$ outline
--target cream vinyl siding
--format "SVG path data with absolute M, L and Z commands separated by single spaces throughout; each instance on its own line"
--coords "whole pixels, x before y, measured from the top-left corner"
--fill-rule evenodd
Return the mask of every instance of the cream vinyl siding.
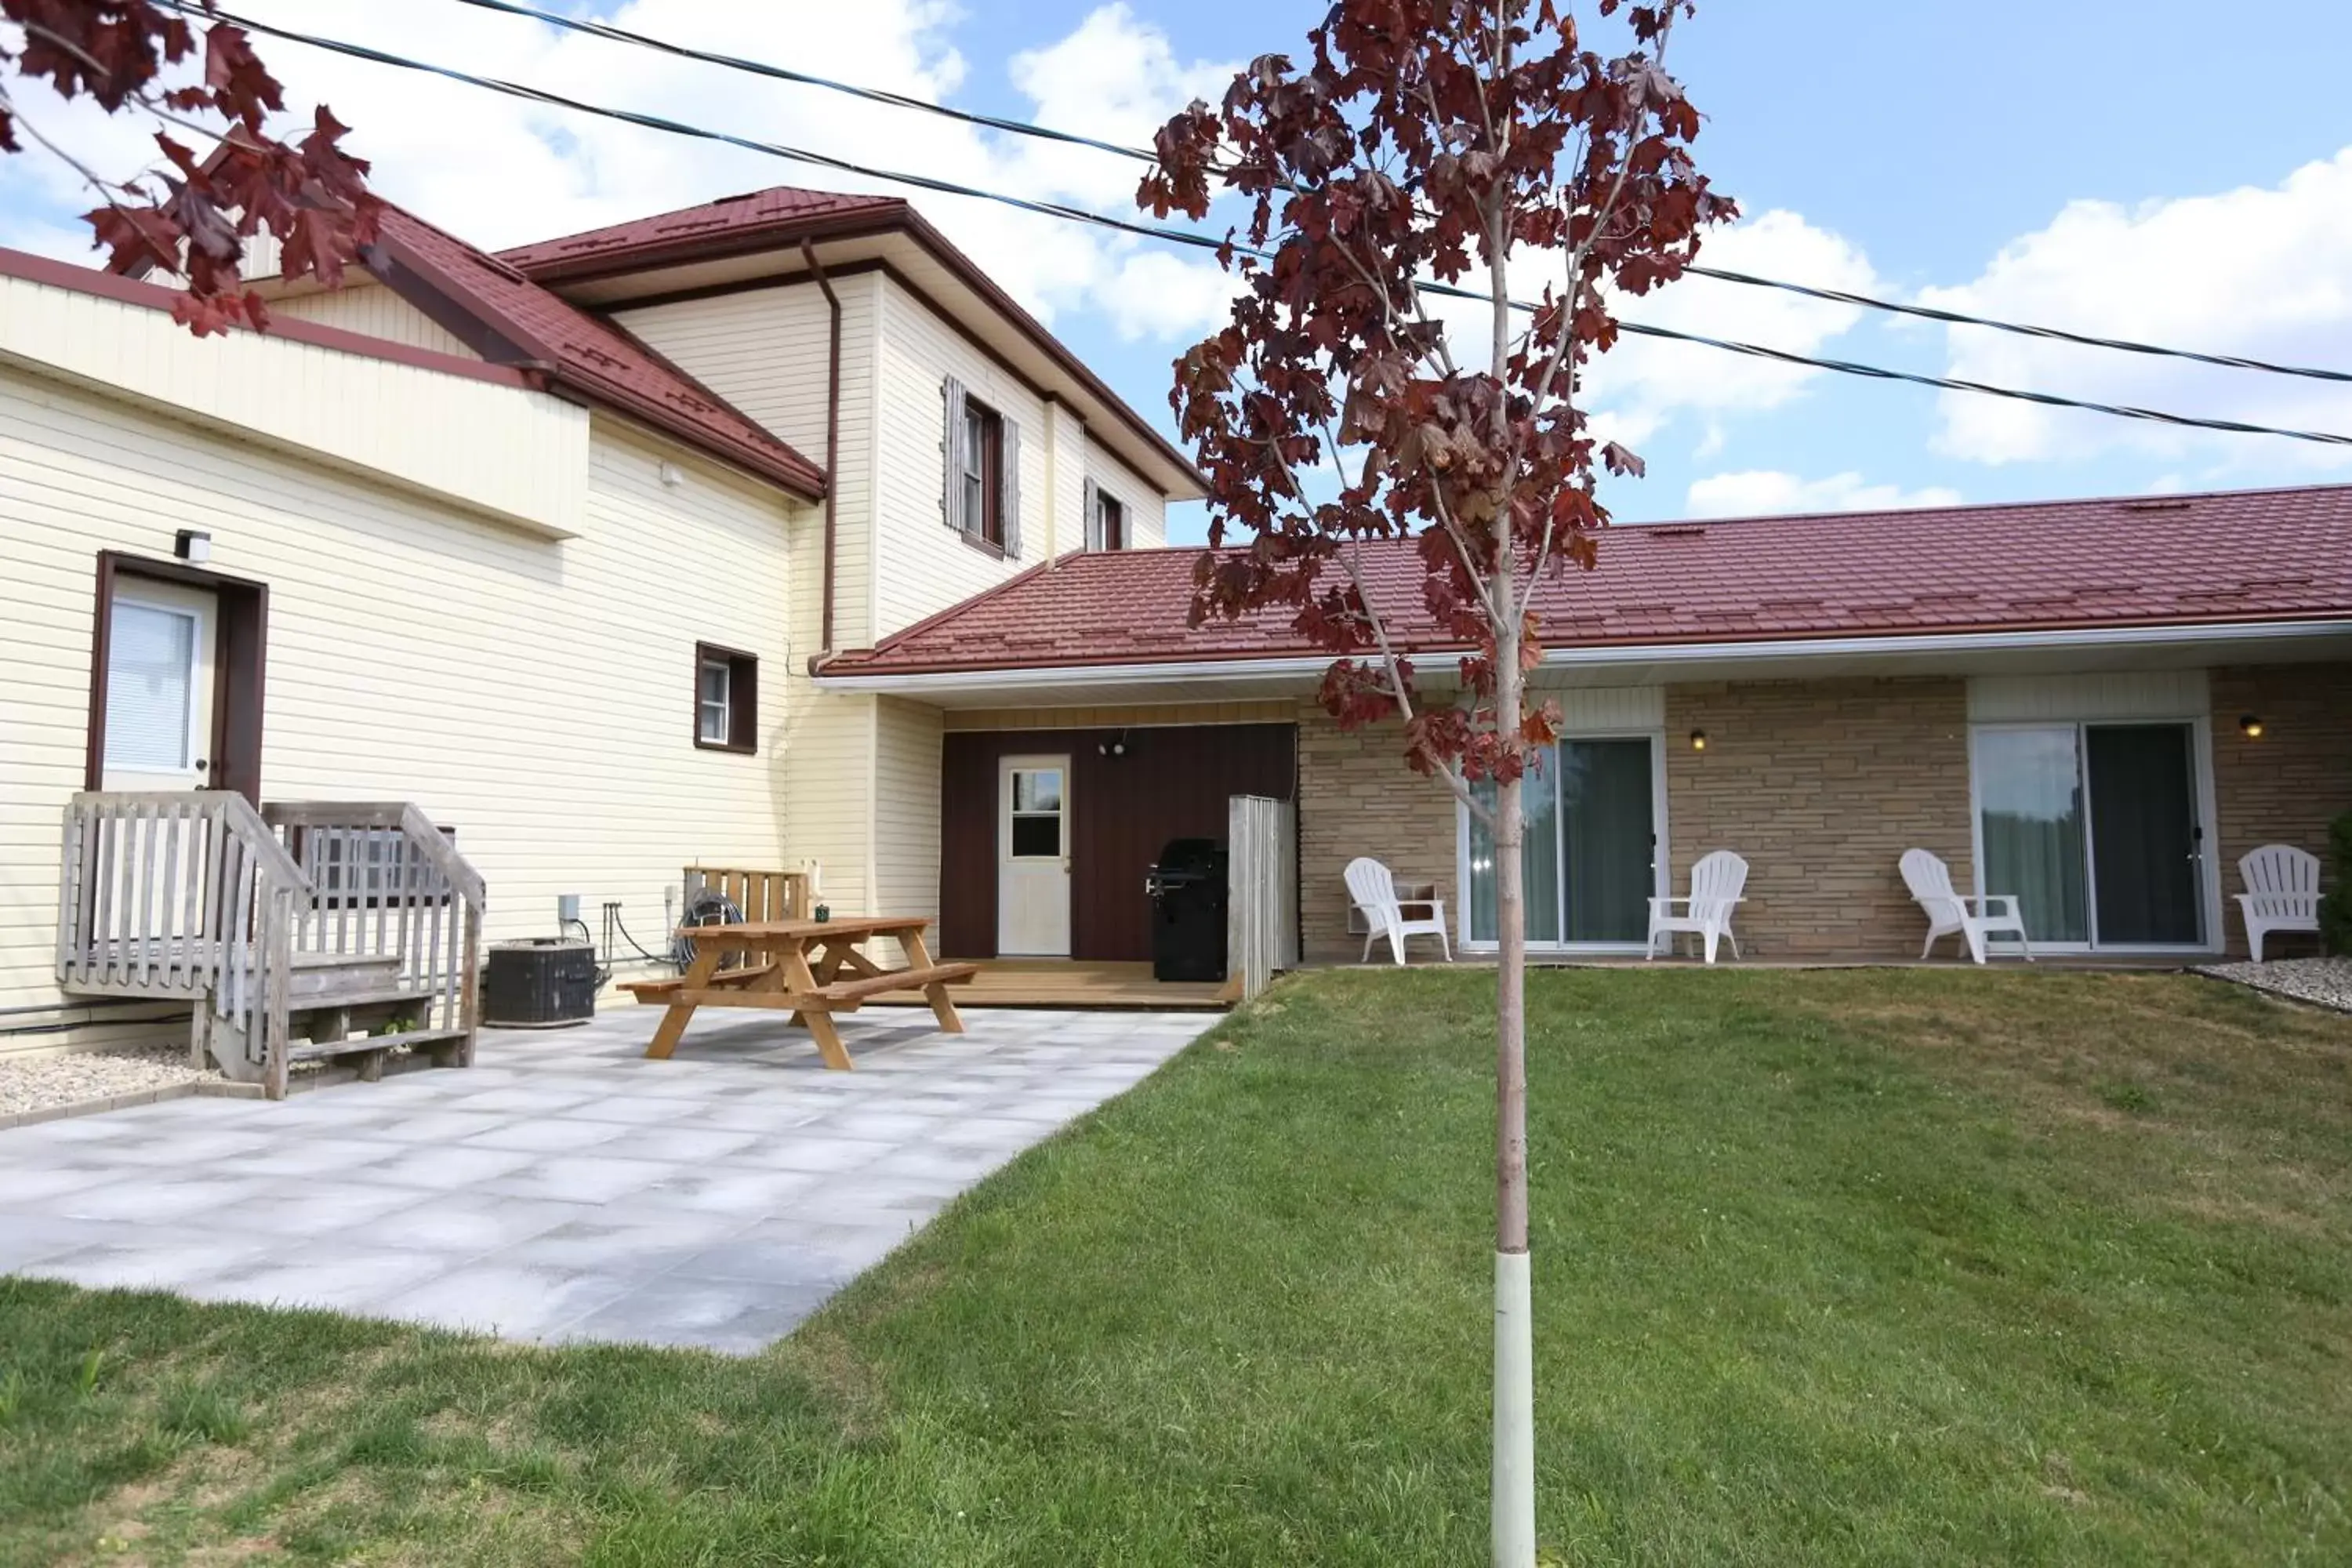
M 247 441 L 285 450 L 505 518 L 520 527 L 560 536 L 579 531 L 587 470 L 588 415 L 573 404 L 509 384 L 244 331 L 198 340 L 165 312 L 20 279 L 0 278 L 0 360 L 47 370 L 61 382 L 142 403 Z
M 531 537 L 454 507 L 189 426 L 152 412 L 0 371 L 0 526 L 13 554 L 0 588 L 0 1007 L 80 1007 L 53 985 L 59 814 L 82 782 L 96 556 L 102 548 L 167 560 L 177 528 L 211 531 L 214 570 L 270 587 L 263 770 L 266 798 L 412 799 L 446 825 L 488 879 L 490 940 L 553 932 L 557 894 L 579 892 L 593 924 L 604 900 L 617 900 L 639 941 L 661 941 L 665 896 L 689 861 L 789 866 L 778 755 L 796 649 L 784 632 L 791 584 L 785 542 L 816 519 L 773 490 L 615 420 L 594 418 L 580 536 L 560 542 Z M 762 743 L 756 756 L 702 751 L 692 745 L 694 643 L 700 638 L 745 649 L 762 660 Z M 0 1052 L 87 1044 L 124 1031 L 121 1014 L 100 1030 L 0 1037 Z M 665 461 L 684 474 L 676 489 L 659 481 Z
M 1089 437 L 1085 447 L 1085 476 L 1127 508 L 1128 548 L 1156 548 L 1166 544 L 1165 501 L 1160 491 L 1139 477 L 1107 448 Z
M 821 651 L 823 582 L 822 503 L 809 507 L 791 540 L 788 626 L 794 654 L 788 664 L 763 670 L 762 702 L 771 702 L 774 763 L 786 824 L 781 867 L 815 863 L 822 898 L 845 913 L 866 911 L 871 900 L 876 700 L 818 693 L 806 673 L 808 658 Z M 658 352 L 814 461 L 825 463 L 829 310 L 818 286 L 805 281 L 621 311 L 614 318 Z M 836 495 L 835 642 L 845 647 L 873 641 L 870 584 L 876 331 L 879 317 L 880 276 L 867 272 L 835 280 L 844 316 Z
M 940 798 L 943 739 L 941 712 L 936 708 L 901 699 L 882 698 L 878 700 L 874 831 L 875 884 L 877 911 L 938 918 L 941 845 Z
M 271 300 L 268 307 L 273 315 L 289 317 L 346 330 L 405 346 L 477 361 L 483 356 L 387 286 L 358 279 L 362 276 L 353 272 L 343 288 Z
M 825 449 L 829 311 L 820 289 L 810 281 L 615 312 L 614 321 L 815 463 L 836 472 L 836 643 L 859 647 L 874 641 L 870 590 L 877 345 L 882 281 L 878 273 L 863 273 L 834 281 L 844 312 L 838 460 L 830 462 Z M 822 557 L 812 555 L 805 574 L 816 605 Z M 807 620 L 796 620 L 812 652 L 819 624 L 813 607 Z
M 1048 475 L 1045 404 L 906 290 L 878 273 L 883 298 L 876 482 L 879 509 L 878 571 L 875 580 L 875 634 L 878 639 L 987 589 L 1046 559 Z M 942 383 L 950 374 L 964 384 L 970 395 L 1020 427 L 1021 556 L 1001 560 L 946 528 L 940 507 L 944 478 Z

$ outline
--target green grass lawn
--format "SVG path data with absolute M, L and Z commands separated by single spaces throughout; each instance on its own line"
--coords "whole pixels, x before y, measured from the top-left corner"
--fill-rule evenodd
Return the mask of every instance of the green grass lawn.
M 533 1351 L 373 1324 L 0 1280 L 0 1561 L 505 1564 L 1459 1564 L 1484 1561 L 1491 1192 L 1490 976 L 1419 972 L 1309 975 L 1229 1021 L 1151 1081 L 997 1176 L 762 1359 L 605 1349 Z M 2352 1543 L 2352 1024 L 2184 976 L 1940 972 L 1546 972 L 1529 986 L 1542 1536 L 1558 1562 L 1581 1563 L 2343 1563 Z

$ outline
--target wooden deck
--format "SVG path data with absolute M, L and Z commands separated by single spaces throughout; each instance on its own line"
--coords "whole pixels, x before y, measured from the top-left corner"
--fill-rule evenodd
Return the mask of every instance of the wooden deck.
M 954 1000 L 960 1008 L 1011 1007 L 1160 1010 L 1221 1010 L 1230 1005 L 1225 985 L 1218 983 L 1162 983 L 1153 980 L 1150 963 L 1002 959 L 980 961 L 976 976 L 955 988 Z M 891 993 L 869 998 L 868 1005 L 927 1005 L 920 992 Z

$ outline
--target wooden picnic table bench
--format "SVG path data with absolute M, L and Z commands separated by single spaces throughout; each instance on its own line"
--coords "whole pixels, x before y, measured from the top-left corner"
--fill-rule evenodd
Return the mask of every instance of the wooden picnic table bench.
M 828 920 L 751 922 L 684 928 L 679 934 L 693 943 L 696 956 L 685 975 L 674 981 L 639 982 L 630 986 L 641 1002 L 667 1002 L 667 1009 L 646 1054 L 651 1058 L 669 1058 L 696 1011 L 702 1006 L 790 1010 L 791 1023 L 807 1026 L 827 1068 L 846 1071 L 853 1066 L 831 1015 L 856 1010 L 871 997 L 897 991 L 920 991 L 931 1006 L 941 1032 L 962 1033 L 963 1026 L 946 987 L 968 982 L 979 972 L 976 963 L 934 963 L 925 943 L 926 918 L 855 917 Z M 895 940 L 907 956 L 906 967 L 885 970 L 860 950 L 876 937 Z M 750 953 L 754 961 L 728 972 L 719 968 L 727 953 Z

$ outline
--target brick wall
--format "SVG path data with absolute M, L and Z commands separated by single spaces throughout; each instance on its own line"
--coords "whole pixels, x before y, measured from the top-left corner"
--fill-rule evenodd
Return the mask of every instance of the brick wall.
M 1353 962 L 1360 956 L 1364 939 L 1346 934 L 1349 902 L 1343 879 L 1346 864 L 1360 855 L 1385 862 L 1401 882 L 1434 881 L 1458 930 L 1455 901 L 1456 819 L 1454 798 L 1442 782 L 1412 773 L 1403 760 L 1402 731 L 1393 724 L 1345 733 L 1318 707 L 1307 703 L 1299 712 L 1299 866 L 1303 955 L 1309 962 Z M 1412 957 L 1435 957 L 1435 943 L 1415 939 Z
M 1963 891 L 1973 886 L 1966 679 L 1961 677 L 1670 686 L 1665 697 L 1669 847 L 1675 890 L 1686 889 L 1691 863 L 1709 849 L 1731 847 L 1749 859 L 1752 873 L 1737 926 L 1746 956 L 1774 961 L 1837 962 L 1916 959 L 1927 928 L 1896 868 L 1902 850 L 1921 846 L 1944 858 Z M 2352 663 L 2219 669 L 2212 672 L 2214 776 L 2225 895 L 2237 892 L 2236 858 L 2260 843 L 2288 842 L 2324 855 L 2326 823 L 2352 806 Z M 1394 729 L 1345 735 L 1311 706 L 1300 721 L 1300 845 L 1305 952 L 1310 961 L 1356 960 L 1362 939 L 1347 937 L 1343 866 L 1358 854 L 1383 858 L 1402 879 L 1436 881 L 1450 905 L 1457 900 L 1454 808 L 1444 787 L 1406 771 Z M 2231 952 L 2243 952 L 2243 932 L 2231 903 L 2224 920 Z M 2248 712 L 2263 720 L 2264 736 L 2248 741 L 2238 722 Z M 1704 752 L 1688 743 L 1694 729 L 1709 736 Z
M 1744 956 L 1781 962 L 1916 958 L 1927 924 L 1900 879 L 1896 861 L 1906 847 L 1925 847 L 1947 860 L 1958 887 L 1969 887 L 1971 869 L 1966 681 L 1959 679 L 1907 679 L 1671 686 L 1666 693 L 1668 826 L 1675 889 L 1685 891 L 1692 862 L 1713 848 L 1733 848 L 1751 864 L 1745 902 L 1734 921 Z M 1699 752 L 1688 742 L 1693 730 L 1705 730 L 1708 746 Z
M 2224 925 L 2231 954 L 2243 955 L 2247 944 L 2233 897 L 2242 888 L 2237 873 L 2237 859 L 2255 847 L 2274 842 L 2291 844 L 2326 858 L 2326 827 L 2332 817 L 2352 809 L 2352 663 L 2219 668 L 2211 672 L 2213 768 L 2224 899 Z M 2260 718 L 2264 731 L 2259 740 L 2244 737 L 2240 722 L 2246 714 Z M 2278 940 L 2277 952 L 2291 957 L 2310 951 L 2291 937 Z M 2322 874 L 2332 880 L 2331 865 Z

